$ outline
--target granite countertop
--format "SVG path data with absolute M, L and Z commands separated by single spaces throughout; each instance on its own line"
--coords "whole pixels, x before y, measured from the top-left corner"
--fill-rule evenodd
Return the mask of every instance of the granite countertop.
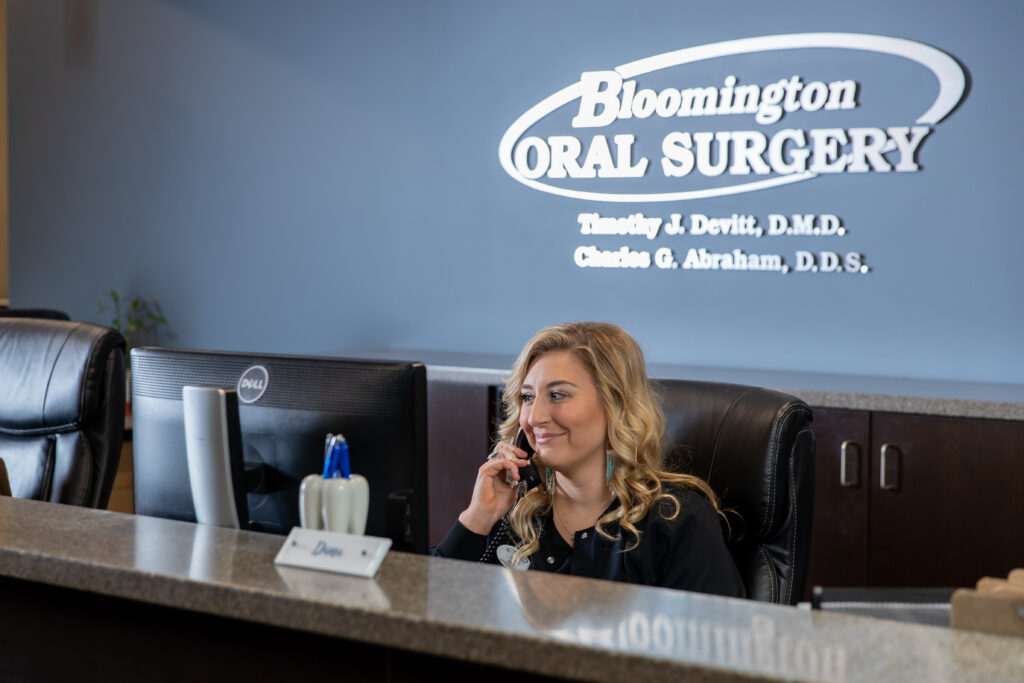
M 996 636 L 578 578 L 512 570 L 391 551 L 374 580 L 273 565 L 284 537 L 200 526 L 189 523 L 2 497 L 0 501 L 0 575 L 418 652 L 565 677 L 598 680 L 677 679 L 692 675 L 704 680 L 733 680 L 751 678 L 856 681 L 918 680 L 939 681 L 1024 680 L 1024 639 Z
M 1024 421 L 1024 385 L 837 374 L 661 364 L 649 364 L 649 376 L 660 379 L 679 379 L 746 384 L 779 390 L 800 397 L 813 407 L 853 409 L 957 417 Z M 391 360 L 421 361 L 427 366 L 428 379 L 470 383 L 502 383 L 515 357 L 480 353 L 398 349 L 362 349 L 335 352 L 330 355 Z

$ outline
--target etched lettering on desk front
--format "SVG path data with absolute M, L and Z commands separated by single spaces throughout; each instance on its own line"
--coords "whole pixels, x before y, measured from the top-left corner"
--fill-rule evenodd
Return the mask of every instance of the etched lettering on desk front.
M 571 640 L 587 645 L 596 645 L 631 652 L 641 652 L 667 657 L 680 657 L 790 678 L 842 682 L 846 680 L 847 650 L 842 644 L 823 644 L 806 637 L 797 637 L 778 630 L 774 619 L 764 615 L 751 615 L 749 626 L 735 626 L 709 620 L 635 611 L 614 627 L 600 628 L 581 626 L 573 632 L 560 629 L 559 634 L 573 636 Z

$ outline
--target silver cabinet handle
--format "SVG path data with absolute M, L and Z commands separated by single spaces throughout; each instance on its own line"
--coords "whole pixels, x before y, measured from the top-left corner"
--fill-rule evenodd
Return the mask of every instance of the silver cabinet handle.
M 847 440 L 842 442 L 840 452 L 840 486 L 855 488 L 859 486 L 860 456 L 861 449 L 859 444 L 853 441 Z
M 881 449 L 880 470 L 880 486 L 882 490 L 895 491 L 899 490 L 900 481 L 901 451 L 896 445 L 886 443 L 882 445 Z

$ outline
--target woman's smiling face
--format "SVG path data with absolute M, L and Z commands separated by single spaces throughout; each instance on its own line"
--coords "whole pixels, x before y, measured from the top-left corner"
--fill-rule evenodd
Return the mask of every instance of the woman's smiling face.
M 520 425 L 544 465 L 560 471 L 574 470 L 598 456 L 603 469 L 606 448 L 607 420 L 597 389 L 590 372 L 583 363 L 568 351 L 548 352 L 537 358 L 529 368 L 521 390 Z

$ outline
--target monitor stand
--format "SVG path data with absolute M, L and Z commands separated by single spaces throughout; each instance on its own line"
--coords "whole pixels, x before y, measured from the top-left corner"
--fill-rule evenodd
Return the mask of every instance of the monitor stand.
M 184 386 L 182 391 L 184 408 L 184 425 L 188 471 L 196 518 L 199 524 L 233 528 L 248 528 L 249 520 L 236 390 L 213 387 Z

